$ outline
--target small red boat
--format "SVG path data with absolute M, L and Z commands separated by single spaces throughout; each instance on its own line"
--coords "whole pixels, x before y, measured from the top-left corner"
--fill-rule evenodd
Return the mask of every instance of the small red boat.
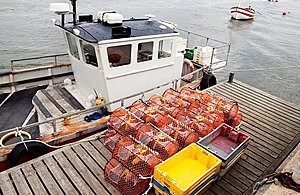
M 255 17 L 256 11 L 250 6 L 246 8 L 241 7 L 237 6 L 236 7 L 232 7 L 231 10 L 231 14 L 232 18 L 236 19 L 237 20 L 249 20 L 254 18 Z

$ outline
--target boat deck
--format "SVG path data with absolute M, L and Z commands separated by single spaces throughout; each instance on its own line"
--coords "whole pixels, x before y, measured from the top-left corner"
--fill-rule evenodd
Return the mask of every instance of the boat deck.
M 246 152 L 229 171 L 222 179 L 213 184 L 206 194 L 250 194 L 252 191 L 252 186 L 266 175 L 274 171 L 284 160 L 300 141 L 300 107 L 292 104 L 238 81 L 231 83 L 223 83 L 216 86 L 209 91 L 235 101 L 239 102 L 240 108 L 243 114 L 243 123 L 240 129 L 251 136 L 251 140 Z M 46 193 L 55 194 L 121 194 L 105 180 L 103 172 L 106 162 L 110 159 L 111 154 L 103 145 L 99 139 L 94 140 L 83 142 L 79 144 L 68 146 L 0 173 L 0 187 L 3 194 L 42 194 Z

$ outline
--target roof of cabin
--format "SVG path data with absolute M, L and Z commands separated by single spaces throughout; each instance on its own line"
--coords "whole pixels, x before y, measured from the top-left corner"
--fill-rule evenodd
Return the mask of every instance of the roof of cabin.
M 123 21 L 122 25 L 109 25 L 99 22 L 86 22 L 78 23 L 74 26 L 72 23 L 65 24 L 65 27 L 59 26 L 66 30 L 73 34 L 74 34 L 73 29 L 78 29 L 81 33 L 77 36 L 89 42 L 96 43 L 100 41 L 107 40 L 116 39 L 112 37 L 112 28 L 123 26 L 130 27 L 131 29 L 131 36 L 129 37 L 139 37 L 144 36 L 155 35 L 168 34 L 177 33 L 177 32 L 170 28 L 166 26 L 166 28 L 161 28 L 161 23 L 157 21 L 149 21 L 145 19 L 134 19 L 134 18 L 127 20 L 123 20 Z

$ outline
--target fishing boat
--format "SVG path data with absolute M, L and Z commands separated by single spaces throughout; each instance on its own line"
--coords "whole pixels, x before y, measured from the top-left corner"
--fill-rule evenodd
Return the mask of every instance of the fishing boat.
M 256 12 L 251 6 L 247 7 L 245 7 L 235 6 L 230 9 L 232 18 L 238 20 L 250 20 L 254 18 L 256 13 Z
M 155 112 L 173 124 L 179 126 L 179 120 L 191 121 L 190 126 L 181 124 L 182 128 L 191 133 L 189 141 L 182 135 L 175 135 L 183 140 L 178 144 L 164 133 L 160 134 L 161 128 L 159 119 L 153 120 L 150 126 L 144 125 L 144 131 L 140 131 L 140 136 L 150 131 L 155 132 L 159 138 L 168 139 L 172 145 L 169 149 L 160 148 L 165 159 L 177 152 L 172 149 L 182 147 L 199 140 L 199 135 L 207 134 L 223 120 L 216 111 L 211 111 L 212 107 L 219 108 L 230 103 L 219 98 L 209 97 L 216 102 L 204 108 L 212 113 L 211 119 L 201 119 L 194 113 L 178 109 L 178 101 L 193 103 L 196 112 L 199 106 L 195 100 L 184 100 L 187 94 L 180 95 L 175 91 L 187 87 L 205 89 L 216 84 L 216 78 L 212 72 L 223 68 L 227 65 L 230 48 L 230 44 L 203 36 L 197 33 L 178 28 L 176 24 L 166 21 L 154 20 L 152 15 L 148 14 L 144 17 L 124 19 L 122 15 L 114 11 L 99 11 L 95 19 L 91 14 L 77 16 L 76 9 L 76 0 L 72 1 L 73 10 L 71 11 L 68 4 L 58 3 L 51 4 L 50 9 L 60 16 L 61 20 L 53 19 L 53 23 L 64 32 L 68 50 L 69 62 L 58 63 L 57 58 L 66 54 L 11 60 L 11 70 L 0 74 L 0 84 L 1 116 L 4 122 L 1 123 L 0 146 L 0 171 L 7 169 L 71 143 L 77 142 L 86 137 L 107 129 L 112 120 L 112 116 L 124 118 L 116 114 L 121 108 L 131 107 L 135 114 L 127 120 L 128 125 L 141 112 L 136 100 L 153 100 L 153 106 L 157 105 L 159 99 L 154 99 L 155 95 L 164 95 L 163 100 L 175 98 L 177 103 L 168 102 L 169 106 L 179 110 L 179 114 L 177 119 L 160 110 Z M 22 61 L 43 59 L 48 57 L 54 58 L 54 64 L 27 68 L 16 68 L 14 63 Z M 142 120 L 151 120 L 153 108 L 141 101 L 139 105 L 150 112 L 149 118 L 137 117 L 136 122 L 143 124 Z M 65 14 L 73 14 L 73 22 L 65 22 Z M 199 130 L 198 134 L 190 129 L 194 127 Z M 197 126 L 194 120 L 203 125 Z M 186 115 L 191 118 L 181 118 Z M 153 170 L 150 165 L 149 173 Z

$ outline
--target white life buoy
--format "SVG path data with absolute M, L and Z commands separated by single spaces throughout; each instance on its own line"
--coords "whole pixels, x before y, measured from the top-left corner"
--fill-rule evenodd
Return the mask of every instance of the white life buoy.
M 181 74 L 182 78 L 184 76 L 185 76 L 184 78 L 184 79 L 189 80 L 191 80 L 193 78 L 193 74 L 186 76 L 184 75 L 186 75 L 195 71 L 195 68 L 192 62 L 188 59 L 184 58 L 183 62 L 182 75 Z

